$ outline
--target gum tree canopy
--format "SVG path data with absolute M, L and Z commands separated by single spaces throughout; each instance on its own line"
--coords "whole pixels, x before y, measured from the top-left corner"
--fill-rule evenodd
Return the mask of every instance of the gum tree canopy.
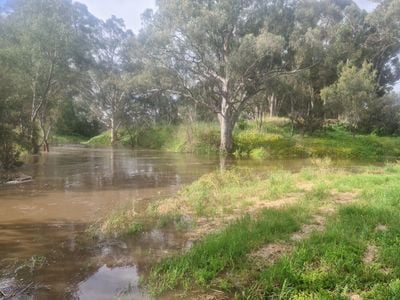
M 148 24 L 147 31 L 149 45 L 152 57 L 152 63 L 157 65 L 173 77 L 173 90 L 177 95 L 205 105 L 213 112 L 217 114 L 220 125 L 221 140 L 220 147 L 222 151 L 229 152 L 233 151 L 233 130 L 240 113 L 244 108 L 249 99 L 265 88 L 266 79 L 285 73 L 290 72 L 289 57 L 292 53 L 289 48 L 289 41 L 268 23 L 268 10 L 275 9 L 278 5 L 281 11 L 289 11 L 291 1 L 232 0 L 220 0 L 216 1 L 206 0 L 193 1 L 189 0 L 158 0 L 159 9 Z

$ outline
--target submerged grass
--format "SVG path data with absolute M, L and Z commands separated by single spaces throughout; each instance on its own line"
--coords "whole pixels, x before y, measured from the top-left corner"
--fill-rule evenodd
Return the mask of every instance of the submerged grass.
M 182 289 L 189 290 L 201 288 L 206 294 L 215 289 L 224 292 L 226 297 L 240 299 L 350 299 L 399 299 L 400 291 L 400 239 L 400 168 L 399 164 L 391 164 L 381 167 L 366 168 L 356 173 L 350 173 L 334 169 L 331 162 L 327 160 L 316 160 L 316 167 L 303 170 L 297 174 L 280 174 L 272 176 L 253 178 L 252 182 L 263 182 L 262 186 L 274 185 L 286 189 L 282 183 L 285 179 L 293 185 L 301 186 L 307 183 L 312 186 L 302 191 L 301 201 L 281 208 L 264 209 L 257 214 L 247 215 L 233 221 L 223 229 L 206 236 L 186 252 L 167 258 L 153 268 L 147 280 L 149 288 L 156 294 L 171 290 Z M 248 255 L 261 247 L 275 242 L 292 244 L 291 250 L 269 264 L 257 264 Z M 302 224 L 309 222 L 311 216 L 321 209 L 328 206 L 334 209 L 326 216 L 325 231 L 313 231 L 309 237 L 295 241 L 290 240 L 291 234 L 298 231 Z M 206 189 L 205 194 L 195 195 L 203 199 L 212 198 L 211 204 L 220 196 L 223 190 L 230 190 L 233 199 L 240 193 L 233 175 L 229 173 L 232 188 L 222 180 L 222 188 L 215 194 L 215 189 L 204 183 L 190 186 L 195 191 Z M 282 193 L 279 189 L 273 198 Z M 242 186 L 246 189 L 246 181 Z
M 125 235 L 134 235 L 143 231 L 146 227 L 147 223 L 143 217 L 135 212 L 134 208 L 130 207 L 121 207 L 115 209 L 106 218 L 98 220 L 99 221 L 93 224 L 87 229 L 87 233 L 93 238 L 112 237 L 119 237 Z

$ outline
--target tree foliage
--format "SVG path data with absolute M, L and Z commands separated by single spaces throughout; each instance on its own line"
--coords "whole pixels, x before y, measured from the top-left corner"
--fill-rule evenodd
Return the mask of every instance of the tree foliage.
M 264 116 L 285 116 L 292 119 L 294 127 L 304 132 L 313 132 L 322 127 L 324 119 L 339 118 L 346 121 L 353 130 L 391 134 L 399 132 L 398 111 L 398 96 L 389 92 L 400 77 L 400 0 L 381 0 L 375 10 L 369 13 L 361 9 L 352 0 L 266 0 L 159 0 L 156 11 L 146 11 L 143 15 L 144 28 L 136 35 L 126 29 L 122 20 L 114 16 L 105 21 L 99 20 L 82 4 L 68 0 L 9 0 L 0 13 L 0 130 L 4 144 L 2 153 L 9 152 L 4 157 L 17 157 L 17 148 L 24 148 L 33 153 L 38 153 L 42 145 L 47 152 L 52 133 L 90 136 L 109 128 L 113 144 L 119 140 L 118 132 L 122 129 L 136 135 L 145 127 L 181 121 L 218 121 L 220 126 L 220 149 L 229 153 L 233 148 L 233 131 L 238 118 L 257 118 L 261 127 Z

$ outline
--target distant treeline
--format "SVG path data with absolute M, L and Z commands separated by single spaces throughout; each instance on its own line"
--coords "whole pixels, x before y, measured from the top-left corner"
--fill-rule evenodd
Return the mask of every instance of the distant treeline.
M 37 154 L 42 148 L 49 152 L 49 142 L 53 134 L 90 137 L 109 129 L 111 145 L 118 141 L 120 130 L 137 131 L 160 124 L 193 123 L 198 121 L 219 122 L 219 147 L 222 152 L 234 151 L 233 133 L 236 123 L 243 119 L 254 119 L 261 129 L 266 116 L 283 116 L 291 119 L 294 129 L 309 133 L 317 132 L 328 119 L 338 119 L 354 133 L 375 133 L 379 135 L 394 135 L 400 133 L 399 96 L 390 91 L 400 78 L 400 0 L 384 0 L 379 2 L 376 9 L 369 13 L 361 9 L 352 0 L 247 0 L 190 1 L 184 0 L 159 0 L 155 11 L 148 10 L 143 13 L 143 29 L 136 35 L 125 28 L 123 20 L 116 17 L 103 21 L 93 16 L 83 4 L 69 0 L 9 0 L 0 7 L 0 155 L 2 168 L 12 167 L 21 150 Z

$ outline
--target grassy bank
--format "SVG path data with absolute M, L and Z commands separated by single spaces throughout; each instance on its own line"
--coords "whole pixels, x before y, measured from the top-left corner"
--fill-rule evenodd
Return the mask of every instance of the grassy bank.
M 321 160 L 316 167 L 305 169 L 297 174 L 260 175 L 256 178 L 250 173 L 239 171 L 228 172 L 228 180 L 213 180 L 213 185 L 204 177 L 184 190 L 175 201 L 180 204 L 169 209 L 174 212 L 189 215 L 196 225 L 187 232 L 197 232 L 197 241 L 190 250 L 165 259 L 153 268 L 146 282 L 153 293 L 183 292 L 192 297 L 209 296 L 218 299 L 350 299 L 396 299 L 400 293 L 400 257 L 398 236 L 400 232 L 400 165 L 388 165 L 382 168 L 367 167 L 355 174 L 335 169 L 333 165 Z M 193 203 L 213 197 L 207 204 L 213 209 L 198 211 Z M 286 178 L 292 187 L 288 192 L 284 187 L 285 181 L 278 178 Z M 158 213 L 167 213 L 167 205 L 160 205 Z M 229 193 L 233 200 L 234 208 L 230 201 L 222 200 Z M 241 176 L 242 188 L 240 183 L 235 183 L 233 176 Z M 274 186 L 279 192 L 270 192 Z M 253 194 L 247 194 L 254 189 L 258 191 Z M 225 177 L 215 174 L 210 176 Z
M 242 122 L 237 125 L 234 134 L 234 156 L 239 157 L 257 159 L 309 157 L 327 157 L 346 159 L 379 159 L 383 160 L 389 157 L 400 157 L 400 137 L 381 137 L 374 135 L 354 135 L 339 126 L 329 126 L 322 131 L 311 136 L 297 134 L 291 135 L 291 124 L 285 119 L 272 119 L 265 122 L 260 131 L 252 121 Z M 209 153 L 217 153 L 219 144 L 219 129 L 217 124 L 196 123 L 191 125 L 167 125 L 144 129 L 133 134 L 122 130 L 120 137 L 120 143 L 126 146 L 150 149 L 161 149 L 176 152 Z M 110 141 L 109 133 L 106 132 L 89 140 L 86 144 L 99 145 L 109 145 Z

